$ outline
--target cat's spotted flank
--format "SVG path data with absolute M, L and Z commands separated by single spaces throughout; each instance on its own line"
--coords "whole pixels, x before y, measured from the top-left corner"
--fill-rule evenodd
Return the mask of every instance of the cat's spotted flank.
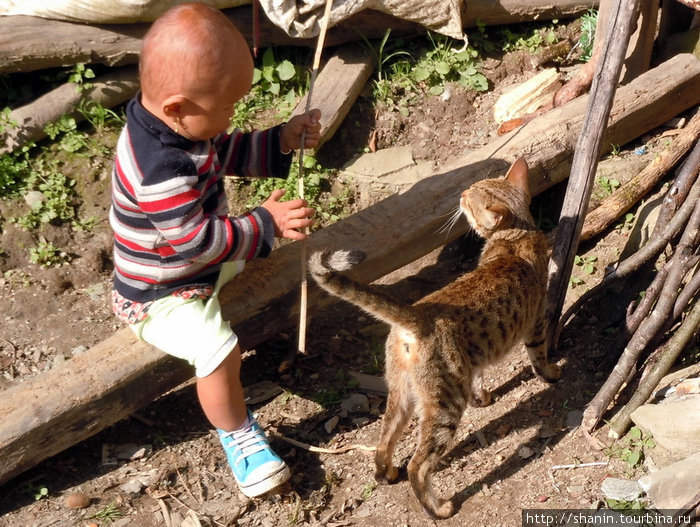
M 547 249 L 544 235 L 537 229 L 529 212 L 530 198 L 525 160 L 521 158 L 513 164 L 505 177 L 479 181 L 461 194 L 460 207 L 474 230 L 486 239 L 477 268 L 411 306 L 370 285 L 359 283 L 340 273 L 351 268 L 363 258 L 362 253 L 350 251 L 317 252 L 310 257 L 309 268 L 316 281 L 329 292 L 355 304 L 391 326 L 386 345 L 386 377 L 389 393 L 381 434 L 375 457 L 377 479 L 382 482 L 394 482 L 399 474 L 392 460 L 394 449 L 409 419 L 416 413 L 419 420 L 418 445 L 408 465 L 410 483 L 424 509 L 433 517 L 446 518 L 454 513 L 453 501 L 438 498 L 431 487 L 431 476 L 439 460 L 451 446 L 462 415 L 467 405 L 484 406 L 490 402 L 490 394 L 482 388 L 481 373 L 486 366 L 497 361 L 518 344 L 524 342 L 535 373 L 551 383 L 559 378 L 559 366 L 546 360 L 544 312 L 547 275 Z

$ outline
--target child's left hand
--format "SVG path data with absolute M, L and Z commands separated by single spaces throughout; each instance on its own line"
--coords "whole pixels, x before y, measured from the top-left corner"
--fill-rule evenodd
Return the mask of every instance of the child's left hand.
M 301 147 L 301 140 L 302 132 L 305 132 L 304 148 L 313 148 L 318 145 L 320 138 L 321 123 L 320 125 L 321 113 L 319 109 L 313 109 L 306 113 L 292 117 L 282 128 L 280 132 L 280 148 L 282 152 L 286 153 Z

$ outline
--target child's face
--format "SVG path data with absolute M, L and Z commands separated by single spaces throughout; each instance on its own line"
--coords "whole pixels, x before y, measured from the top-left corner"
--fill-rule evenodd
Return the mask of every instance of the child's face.
M 230 125 L 230 120 L 234 113 L 235 104 L 249 91 L 251 85 L 249 80 L 238 77 L 230 76 L 224 78 L 208 93 L 193 97 L 183 104 L 181 111 L 181 120 L 184 131 L 183 135 L 195 140 L 207 140 L 226 130 Z

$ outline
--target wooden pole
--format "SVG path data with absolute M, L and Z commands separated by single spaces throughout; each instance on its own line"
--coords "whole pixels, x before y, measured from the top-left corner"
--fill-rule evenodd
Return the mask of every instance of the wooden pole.
M 560 217 L 549 267 L 549 286 L 546 313 L 548 325 L 546 345 L 549 350 L 555 349 L 558 321 L 562 310 L 584 220 L 607 125 L 629 40 L 636 22 L 639 5 L 639 0 L 618 0 L 613 4 L 607 34 L 596 69 L 582 128 L 575 150 L 566 194 Z
M 306 333 L 308 322 L 307 318 L 308 304 L 308 288 L 307 273 L 308 245 L 306 240 L 302 240 L 300 250 L 301 277 L 300 292 L 300 312 L 298 342 L 298 351 L 303 354 L 306 354 Z M 318 73 L 326 33 L 332 4 L 332 0 L 326 0 L 324 12 L 322 20 L 314 57 L 310 82 L 309 89 L 306 99 L 305 113 L 310 112 L 313 89 Z M 305 132 L 302 132 L 299 152 L 298 187 L 298 194 L 301 199 L 305 198 L 304 185 L 304 154 Z M 308 235 L 308 227 L 304 232 Z

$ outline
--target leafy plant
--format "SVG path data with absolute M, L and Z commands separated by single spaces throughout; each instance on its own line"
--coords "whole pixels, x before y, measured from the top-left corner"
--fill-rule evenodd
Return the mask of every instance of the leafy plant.
M 78 130 L 77 122 L 74 117 L 67 115 L 63 115 L 58 121 L 47 124 L 44 130 L 49 138 L 53 141 L 60 136 L 59 145 L 61 149 L 71 153 L 75 153 L 80 151 L 87 147 L 88 143 L 88 135 Z
M 529 25 L 527 31 L 521 33 L 512 30 L 510 26 L 503 26 L 500 30 L 503 41 L 502 50 L 506 52 L 518 50 L 524 50 L 532 53 L 542 46 L 554 44 L 557 40 L 557 38 L 553 25 L 542 28 L 531 28 Z M 552 23 L 556 24 L 558 20 L 553 20 Z
M 644 453 L 645 449 L 654 448 L 655 444 L 654 440 L 650 437 L 644 437 L 642 431 L 637 427 L 632 427 L 628 433 L 623 444 L 617 447 L 611 447 L 608 452 L 609 457 L 615 456 L 619 457 L 622 461 L 626 463 L 629 469 L 633 469 L 640 465 L 644 459 Z
M 112 110 L 104 107 L 103 105 L 93 100 L 82 99 L 78 105 L 78 110 L 83 117 L 92 125 L 95 130 L 100 131 L 110 125 L 121 126 L 125 123 L 125 119 Z
M 364 486 L 361 492 L 361 498 L 364 500 L 368 500 L 372 495 L 374 491 L 377 487 L 377 483 L 375 481 L 371 481 Z
M 95 75 L 94 71 L 83 63 L 78 63 L 73 68 L 69 75 L 68 80 L 70 82 L 76 84 L 78 92 L 82 92 L 91 88 L 92 84 L 88 80 L 94 79 Z
M 576 255 L 574 260 L 574 264 L 580 268 L 586 274 L 590 275 L 595 273 L 596 269 L 595 265 L 597 261 L 597 256 L 582 256 Z
M 428 35 L 434 48 L 425 53 L 424 57 L 419 60 L 413 70 L 412 77 L 416 82 L 427 84 L 430 94 L 439 95 L 444 91 L 444 84 L 449 81 L 456 81 L 464 87 L 485 92 L 488 88 L 488 82 L 485 76 L 477 70 L 476 65 L 478 53 L 474 48 L 467 46 L 460 50 L 453 50 L 451 38 L 443 36 L 434 37 L 429 31 Z
M 52 243 L 48 241 L 42 236 L 41 236 L 36 247 L 30 249 L 30 260 L 35 263 L 43 267 L 59 267 L 68 261 L 68 257 L 66 253 L 62 251 Z
M 605 195 L 609 195 L 613 193 L 616 189 L 620 187 L 621 185 L 620 181 L 615 178 L 611 178 L 606 176 L 603 176 L 598 179 L 598 184 L 604 193 Z
M 591 9 L 581 17 L 581 35 L 577 44 L 581 47 L 581 53 L 580 58 L 583 62 L 587 62 L 591 60 L 594 44 L 595 31 L 597 23 L 598 11 Z
M 28 491 L 33 497 L 35 501 L 38 501 L 45 498 L 48 498 L 49 494 L 48 488 L 44 485 L 40 485 L 28 484 Z
M 47 163 L 42 160 L 37 160 L 26 183 L 28 190 L 36 190 L 41 194 L 41 198 L 32 202 L 30 211 L 22 217 L 12 220 L 28 230 L 36 228 L 43 224 L 54 222 L 62 223 L 67 222 L 77 225 L 75 206 L 73 205 L 75 180 L 69 178 L 59 171 L 55 161 Z

